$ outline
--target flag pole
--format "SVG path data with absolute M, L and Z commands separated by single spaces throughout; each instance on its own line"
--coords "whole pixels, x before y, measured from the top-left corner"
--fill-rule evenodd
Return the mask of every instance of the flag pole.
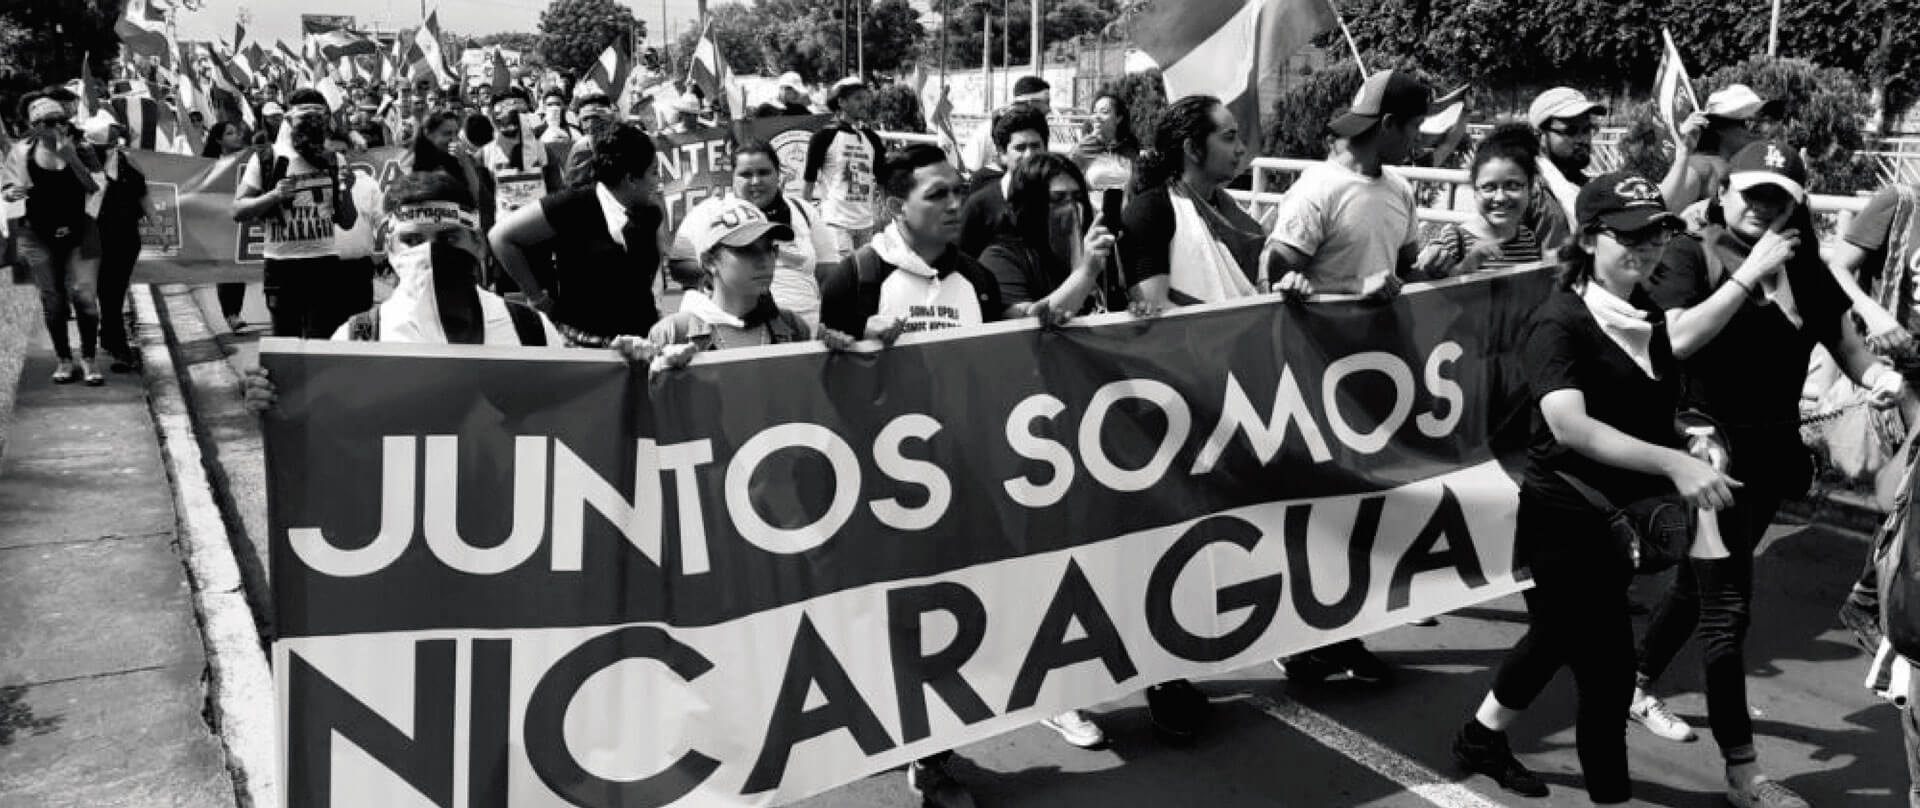
M 1778 36 L 1781 12 L 1781 0 L 1773 0 L 1771 7 L 1771 17 L 1768 44 L 1768 58 L 1777 58 Z
M 1363 79 L 1367 78 L 1369 74 L 1356 42 L 1341 12 L 1333 0 L 1328 0 L 1328 6 L 1333 12 L 1340 29 Z

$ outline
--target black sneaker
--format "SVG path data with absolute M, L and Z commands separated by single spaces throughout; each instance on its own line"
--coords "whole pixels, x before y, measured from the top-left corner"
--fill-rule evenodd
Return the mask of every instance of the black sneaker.
M 949 768 L 953 757 L 950 753 L 943 753 L 909 763 L 906 770 L 909 788 L 921 796 L 923 805 L 936 806 L 943 808 L 975 805 L 969 790 L 954 777 Z
M 1344 668 L 1327 658 L 1323 654 L 1324 649 L 1315 649 L 1291 656 L 1274 660 L 1274 664 L 1280 669 L 1290 683 L 1297 683 L 1309 685 L 1318 684 L 1333 676 L 1344 672 Z
M 1454 740 L 1451 753 L 1457 764 L 1466 771 L 1491 777 L 1503 790 L 1529 797 L 1546 797 L 1549 793 L 1548 786 L 1513 756 L 1504 733 L 1494 733 L 1486 743 L 1474 743 L 1468 737 L 1467 729 L 1463 727 Z
M 1389 684 L 1395 679 L 1394 669 L 1368 650 L 1359 639 L 1344 641 L 1320 650 L 1321 655 L 1346 671 L 1354 681 L 1366 684 Z
M 1166 742 L 1180 744 L 1191 742 L 1204 727 L 1210 714 L 1211 706 L 1206 696 L 1185 679 L 1178 679 L 1149 687 L 1146 692 L 1149 713 L 1154 731 Z

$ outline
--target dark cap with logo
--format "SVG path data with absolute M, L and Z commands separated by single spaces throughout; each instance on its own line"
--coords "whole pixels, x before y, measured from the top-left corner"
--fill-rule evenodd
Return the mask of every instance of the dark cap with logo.
M 1386 116 L 1416 117 L 1429 114 L 1432 96 L 1430 88 L 1408 74 L 1397 70 L 1377 71 L 1367 78 L 1354 98 L 1349 110 L 1329 123 L 1329 129 L 1339 136 L 1352 137 L 1362 134 L 1376 125 Z
M 1739 151 L 1729 162 L 1728 184 L 1739 192 L 1760 185 L 1773 185 L 1786 191 L 1798 202 L 1804 202 L 1808 177 L 1807 168 L 1797 149 L 1772 141 L 1751 143 Z
M 1657 185 L 1640 174 L 1628 171 L 1619 171 L 1591 179 L 1580 191 L 1576 201 L 1576 217 L 1581 231 L 1591 231 L 1602 228 L 1626 232 L 1637 231 L 1657 224 L 1676 230 L 1684 226 L 1682 221 L 1669 211 Z

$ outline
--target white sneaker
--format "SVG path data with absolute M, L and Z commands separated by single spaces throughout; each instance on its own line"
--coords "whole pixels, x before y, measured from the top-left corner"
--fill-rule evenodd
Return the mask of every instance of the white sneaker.
M 1082 712 L 1078 710 L 1071 710 L 1043 720 L 1039 723 L 1059 734 L 1068 744 L 1080 748 L 1092 748 L 1105 742 L 1104 732 Z
M 1688 723 L 1671 712 L 1669 708 L 1656 696 L 1649 694 L 1642 694 L 1630 705 L 1629 714 L 1630 720 L 1635 721 L 1657 736 L 1671 741 L 1682 742 L 1690 742 L 1696 740 L 1696 734 Z
M 1789 788 L 1763 775 L 1753 777 L 1744 784 L 1729 782 L 1727 795 L 1728 801 L 1739 808 L 1810 808 L 1809 803 Z

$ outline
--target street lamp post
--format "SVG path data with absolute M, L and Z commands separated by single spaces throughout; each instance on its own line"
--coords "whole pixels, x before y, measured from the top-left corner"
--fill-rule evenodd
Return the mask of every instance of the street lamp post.
M 980 0 L 974 5 L 981 11 L 983 32 L 982 68 L 983 86 L 983 112 L 990 115 L 993 108 L 993 93 L 991 59 L 992 48 L 991 25 L 991 13 L 992 8 L 990 0 Z

